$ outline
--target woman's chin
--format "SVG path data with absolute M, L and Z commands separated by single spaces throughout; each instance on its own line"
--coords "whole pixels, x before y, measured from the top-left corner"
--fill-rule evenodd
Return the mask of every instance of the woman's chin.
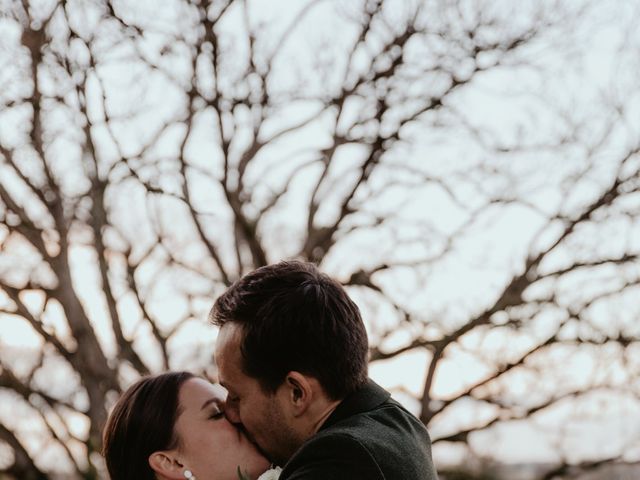
M 253 480 L 257 479 L 259 476 L 270 468 L 271 464 L 266 458 L 262 457 L 252 458 L 252 461 L 247 464 L 246 470 L 249 475 L 249 478 Z

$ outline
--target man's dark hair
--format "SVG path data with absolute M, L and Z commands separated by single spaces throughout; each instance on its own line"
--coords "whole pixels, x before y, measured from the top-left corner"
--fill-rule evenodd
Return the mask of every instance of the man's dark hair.
M 262 267 L 248 274 L 235 283 L 217 299 L 210 314 L 210 321 L 221 327 L 230 321 L 241 325 L 244 337 L 241 344 L 244 373 L 258 380 L 265 391 L 274 392 L 283 381 L 289 371 L 296 371 L 315 377 L 331 399 L 341 399 L 366 382 L 368 343 L 366 331 L 358 308 L 340 284 L 318 270 L 313 264 L 295 261 L 288 261 Z
M 175 448 L 180 440 L 174 431 L 174 427 L 179 414 L 179 392 L 182 384 L 195 376 L 188 372 L 171 372 L 141 379 L 130 387 L 120 398 L 114 407 L 103 431 L 103 453 L 111 480 L 155 480 L 156 477 L 148 462 L 149 456 L 154 452 Z

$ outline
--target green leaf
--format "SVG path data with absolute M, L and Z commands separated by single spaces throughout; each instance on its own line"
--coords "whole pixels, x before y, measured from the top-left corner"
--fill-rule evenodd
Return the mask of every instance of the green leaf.
M 237 468 L 237 472 L 239 480 L 251 480 L 249 477 L 242 473 L 242 472 L 239 465 Z

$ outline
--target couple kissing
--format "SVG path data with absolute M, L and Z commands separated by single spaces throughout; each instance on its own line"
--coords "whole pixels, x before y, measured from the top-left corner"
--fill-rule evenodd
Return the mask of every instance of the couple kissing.
M 241 278 L 217 299 L 210 315 L 211 322 L 219 327 L 216 354 L 220 385 L 210 383 L 187 372 L 171 372 L 142 379 L 127 390 L 116 404 L 104 429 L 103 453 L 112 480 L 312 480 L 437 480 L 437 474 L 432 461 L 430 439 L 424 425 L 367 376 L 368 341 L 365 327 L 358 308 L 340 284 L 321 272 L 311 263 L 288 261 L 262 267 Z

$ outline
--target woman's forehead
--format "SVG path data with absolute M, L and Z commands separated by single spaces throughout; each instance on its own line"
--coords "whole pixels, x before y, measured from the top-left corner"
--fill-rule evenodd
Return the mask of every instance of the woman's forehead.
M 197 408 L 199 411 L 209 403 L 223 403 L 226 397 L 226 390 L 220 385 L 211 383 L 206 380 L 197 377 L 187 380 L 182 387 L 180 393 L 180 404 L 185 408 Z

